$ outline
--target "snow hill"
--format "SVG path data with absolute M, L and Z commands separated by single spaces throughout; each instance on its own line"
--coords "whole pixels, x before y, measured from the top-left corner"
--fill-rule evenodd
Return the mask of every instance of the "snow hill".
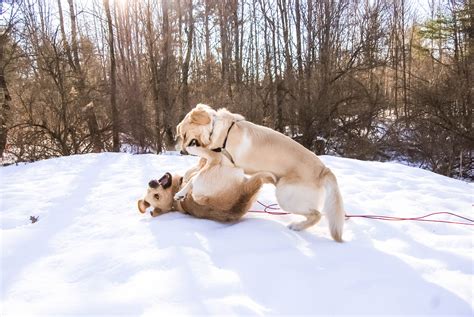
M 472 315 L 474 306 L 473 287 L 473 227 L 439 223 L 405 222 L 388 222 L 357 218 L 346 221 L 343 245 L 331 240 L 325 220 L 304 232 L 292 232 L 286 226 L 299 216 L 275 216 L 250 212 L 238 223 L 229 225 L 194 218 L 176 212 L 155 218 L 137 213 L 136 201 L 144 194 L 148 180 L 161 176 L 166 171 L 183 172 L 196 162 L 196 158 L 167 155 L 135 155 L 120 153 L 104 153 L 57 158 L 24 165 L 0 167 L 1 283 L 1 316 L 141 315 L 147 316 L 202 315 L 337 315 Z M 371 162 L 324 156 L 323 161 L 337 174 L 348 214 L 379 214 L 397 216 L 418 216 L 437 211 L 449 211 L 473 218 L 473 185 L 400 164 Z M 276 203 L 272 185 L 266 185 L 258 198 L 265 203 Z M 37 223 L 31 223 L 30 216 L 39 216 Z

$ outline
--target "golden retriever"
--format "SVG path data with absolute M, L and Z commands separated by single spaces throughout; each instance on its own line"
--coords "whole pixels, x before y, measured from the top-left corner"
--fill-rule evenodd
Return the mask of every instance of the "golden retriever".
M 150 212 L 153 217 L 172 211 L 180 211 L 199 218 L 203 218 L 223 222 L 234 222 L 240 219 L 250 208 L 254 202 L 261 187 L 265 183 L 275 183 L 275 178 L 270 172 L 258 173 L 249 177 L 245 176 L 242 169 L 237 168 L 228 162 L 219 154 L 200 147 L 196 143 L 187 149 L 191 152 L 202 157 L 198 166 L 188 171 L 184 177 L 167 173 L 158 181 L 154 180 L 150 181 L 145 197 L 137 202 L 140 213 L 144 213 L 149 206 L 154 210 Z
M 335 175 L 322 162 L 315 154 L 290 138 L 272 129 L 246 121 L 241 115 L 235 114 L 223 109 L 215 110 L 206 105 L 199 104 L 189 112 L 177 127 L 177 134 L 180 139 L 182 149 L 187 149 L 189 145 L 196 141 L 203 147 L 217 152 L 248 174 L 263 172 L 269 172 L 277 177 L 276 190 L 276 198 L 281 208 L 286 211 L 307 217 L 304 221 L 292 223 L 289 227 L 294 230 L 303 230 L 319 222 L 322 212 L 327 216 L 331 235 L 335 241 L 342 242 L 342 236 L 345 217 L 342 199 Z

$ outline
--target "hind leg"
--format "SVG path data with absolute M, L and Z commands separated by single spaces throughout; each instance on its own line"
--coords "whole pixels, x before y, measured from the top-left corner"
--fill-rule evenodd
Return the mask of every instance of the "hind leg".
M 320 212 L 316 210 L 312 210 L 310 214 L 303 214 L 306 218 L 306 220 L 299 222 L 295 222 L 291 223 L 288 227 L 293 230 L 298 231 L 304 230 L 305 229 L 318 223 L 320 220 L 322 216 Z
M 210 200 L 211 199 L 207 196 L 201 195 L 196 195 L 194 194 L 192 195 L 195 202 L 200 205 L 208 205 Z
M 320 201 L 324 194 L 322 188 L 318 188 L 311 184 L 306 184 L 296 183 L 283 178 L 276 184 L 276 197 L 279 204 L 283 210 L 292 213 L 305 216 L 306 220 L 289 224 L 290 229 L 298 231 L 303 230 L 318 223 L 321 218 L 321 205 Z

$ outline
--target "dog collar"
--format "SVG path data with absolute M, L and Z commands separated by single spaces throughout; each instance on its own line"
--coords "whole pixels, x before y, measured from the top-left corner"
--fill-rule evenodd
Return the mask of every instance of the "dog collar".
M 234 161 L 232 157 L 228 151 L 226 149 L 226 145 L 230 131 L 234 125 L 236 121 L 232 121 L 232 122 L 229 128 L 228 129 L 226 136 L 223 143 L 223 146 L 218 148 L 212 149 L 211 150 L 215 152 L 220 152 L 229 159 L 231 163 L 235 165 Z

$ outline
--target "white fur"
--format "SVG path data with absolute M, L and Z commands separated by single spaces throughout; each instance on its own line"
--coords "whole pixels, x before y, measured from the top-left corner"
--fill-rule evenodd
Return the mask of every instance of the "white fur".
M 193 187 L 193 181 L 189 181 L 183 188 L 174 195 L 174 199 L 177 200 L 183 200 L 189 192 Z
M 314 210 L 321 210 L 322 202 L 325 193 L 323 188 L 316 190 L 311 187 L 298 184 L 291 184 L 279 182 L 276 187 L 276 195 L 278 203 L 283 210 L 291 210 L 293 213 L 305 215 L 310 214 Z
M 221 193 L 227 192 L 233 188 L 238 188 L 239 184 L 243 183 L 245 176 L 242 169 L 223 166 L 219 166 L 209 169 L 206 173 L 206 177 L 194 177 L 192 181 L 193 185 L 193 195 L 200 196 L 217 196 Z M 213 178 L 217 179 L 222 178 L 222 175 L 225 175 L 226 181 L 225 183 L 221 182 L 214 182 L 212 183 L 208 182 L 209 178 Z
M 251 140 L 247 133 L 248 132 L 244 132 L 241 140 L 240 141 L 240 142 L 236 148 L 235 153 L 235 157 L 234 159 L 238 161 L 251 150 Z
M 219 195 L 221 193 L 229 192 L 234 188 L 238 188 L 240 184 L 244 181 L 245 177 L 243 169 L 235 167 L 230 161 L 222 157 L 220 164 L 214 165 L 207 169 L 203 169 L 198 172 L 180 191 L 175 194 L 175 200 L 182 200 L 192 188 L 193 194 L 192 192 L 193 197 L 205 196 L 209 197 L 210 196 L 214 197 Z M 201 147 L 190 146 L 185 149 L 191 154 L 196 155 L 210 160 L 210 151 Z M 213 182 L 209 180 L 217 180 L 221 179 L 225 176 L 225 182 Z M 199 177 L 204 173 L 205 173 L 205 177 Z

